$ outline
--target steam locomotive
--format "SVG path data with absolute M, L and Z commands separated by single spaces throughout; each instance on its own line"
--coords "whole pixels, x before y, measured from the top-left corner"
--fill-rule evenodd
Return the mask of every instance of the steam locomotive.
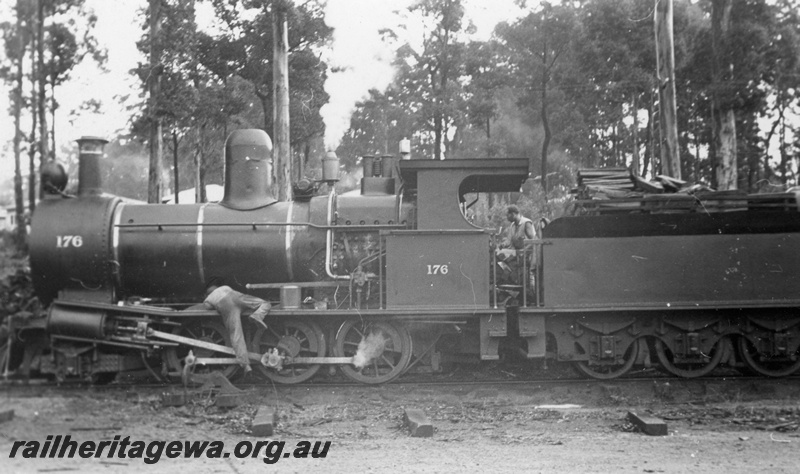
M 407 160 L 391 156 L 365 156 L 360 190 L 337 194 L 338 159 L 331 153 L 322 162 L 322 180 L 296 183 L 293 202 L 278 202 L 272 197 L 271 140 L 262 130 L 235 130 L 226 141 L 224 198 L 218 203 L 159 205 L 130 202 L 103 192 L 99 177 L 103 140 L 81 139 L 78 196 L 64 196 L 65 177 L 51 170 L 42 177 L 53 192 L 38 206 L 31 223 L 30 263 L 37 296 L 49 306 L 43 330 L 50 342 L 50 355 L 42 358 L 42 370 L 56 373 L 59 378 L 79 377 L 103 382 L 122 372 L 147 368 L 156 374 L 181 374 L 191 350 L 196 366 L 233 376 L 238 369 L 228 335 L 217 312 L 183 309 L 203 300 L 207 280 L 221 277 L 234 289 L 275 302 L 264 329 L 243 324 L 253 365 L 276 383 L 298 383 L 312 378 L 323 367 L 364 383 L 385 383 L 412 369 L 437 372 L 447 363 L 466 360 L 498 360 L 503 354 L 569 363 L 588 376 L 601 379 L 623 376 L 635 366 L 656 365 L 679 377 L 701 377 L 723 364 L 778 378 L 800 370 L 800 192 L 765 195 L 658 195 L 610 201 L 576 199 L 573 215 L 554 220 L 517 255 L 518 279 L 510 283 L 501 280 L 494 250 L 498 238 L 494 231 L 473 225 L 465 216 L 467 194 L 518 192 L 529 174 L 527 159 Z M 352 359 L 372 340 L 366 365 L 357 368 Z

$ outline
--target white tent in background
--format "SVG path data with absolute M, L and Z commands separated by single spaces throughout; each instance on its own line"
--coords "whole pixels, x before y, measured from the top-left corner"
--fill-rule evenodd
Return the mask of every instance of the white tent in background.
M 206 186 L 206 196 L 208 202 L 217 202 L 221 201 L 224 195 L 224 190 L 222 185 L 210 184 Z M 195 198 L 196 190 L 194 187 L 189 189 L 183 190 L 178 193 L 178 198 L 179 204 L 184 204 L 195 203 Z M 162 197 L 162 203 L 171 204 L 175 202 L 175 196 L 172 194 Z

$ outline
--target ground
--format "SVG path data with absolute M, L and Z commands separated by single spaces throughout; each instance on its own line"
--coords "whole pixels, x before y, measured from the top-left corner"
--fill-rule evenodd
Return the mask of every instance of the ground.
M 220 472 L 594 472 L 797 472 L 800 467 L 800 378 L 777 381 L 747 380 L 581 383 L 562 381 L 544 383 L 427 385 L 393 384 L 376 387 L 271 387 L 249 388 L 249 403 L 232 409 L 217 408 L 211 392 L 195 393 L 189 406 L 163 407 L 162 393 L 180 391 L 178 387 L 119 388 L 0 386 L 1 411 L 14 409 L 14 419 L 0 424 L 0 472 L 139 472 L 174 473 L 177 469 L 194 474 Z M 47 435 L 70 434 L 75 440 L 112 440 L 115 435 L 130 436 L 132 440 L 222 440 L 228 449 L 242 440 L 259 441 L 249 433 L 251 418 L 261 405 L 278 407 L 279 423 L 272 440 L 286 441 L 286 453 L 300 440 L 332 441 L 326 459 L 281 458 L 276 464 L 265 464 L 261 458 L 235 459 L 162 459 L 154 464 L 128 458 L 52 459 L 8 459 L 14 440 L 45 440 Z M 436 427 L 432 438 L 410 438 L 402 422 L 405 408 L 422 408 Z M 655 438 L 636 431 L 626 418 L 629 411 L 666 420 L 669 435 Z

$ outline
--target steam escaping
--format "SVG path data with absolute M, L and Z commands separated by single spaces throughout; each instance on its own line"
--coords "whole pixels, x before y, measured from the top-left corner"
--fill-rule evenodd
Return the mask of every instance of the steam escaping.
M 353 358 L 353 364 L 358 370 L 363 368 L 374 359 L 383 353 L 385 346 L 385 341 L 382 331 L 371 333 L 365 338 L 360 341 L 356 355 Z
M 332 69 L 325 83 L 325 90 L 330 96 L 330 101 L 321 108 L 320 113 L 325 124 L 325 146 L 327 150 L 335 150 L 350 125 L 350 118 L 357 102 L 367 98 L 371 89 L 384 91 L 394 79 L 395 69 L 392 63 L 394 59 L 394 49 L 382 36 L 381 31 L 390 28 L 394 28 L 400 23 L 399 10 L 405 8 L 411 0 L 329 0 L 325 10 L 325 20 L 328 25 L 334 28 L 332 50 L 328 59 Z

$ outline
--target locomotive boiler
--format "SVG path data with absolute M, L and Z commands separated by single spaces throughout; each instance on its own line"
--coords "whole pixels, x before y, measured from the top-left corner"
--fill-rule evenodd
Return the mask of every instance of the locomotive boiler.
M 181 373 L 191 350 L 194 361 L 232 376 L 238 370 L 228 336 L 216 312 L 184 309 L 203 300 L 206 283 L 216 276 L 236 289 L 274 302 L 265 330 L 244 324 L 252 364 L 265 376 L 281 383 L 305 382 L 326 366 L 364 384 L 388 382 L 411 368 L 436 372 L 445 364 L 465 360 L 496 360 L 506 356 L 570 363 L 586 375 L 600 379 L 622 376 L 636 367 L 658 366 L 679 377 L 705 376 L 721 364 L 772 376 L 787 376 L 800 369 L 800 218 L 797 192 L 768 195 L 662 194 L 610 200 L 576 199 L 573 214 L 555 220 L 517 253 L 518 279 L 508 282 L 497 273 L 495 230 L 474 226 L 465 216 L 468 194 L 517 192 L 528 177 L 528 159 L 399 160 L 392 156 L 364 156 L 361 189 L 337 194 L 338 160 L 330 154 L 323 162 L 322 180 L 296 182 L 293 201 L 277 202 L 271 194 L 271 139 L 261 130 L 237 130 L 225 142 L 225 197 L 218 203 L 159 205 L 130 202 L 103 192 L 99 177 L 103 141 L 81 140 L 79 191 L 75 198 L 53 192 L 36 208 L 31 229 L 31 268 L 37 295 L 49 305 L 45 328 L 52 349 L 42 368 L 63 378 L 73 376 L 103 380 L 125 370 L 148 368 L 157 375 Z

